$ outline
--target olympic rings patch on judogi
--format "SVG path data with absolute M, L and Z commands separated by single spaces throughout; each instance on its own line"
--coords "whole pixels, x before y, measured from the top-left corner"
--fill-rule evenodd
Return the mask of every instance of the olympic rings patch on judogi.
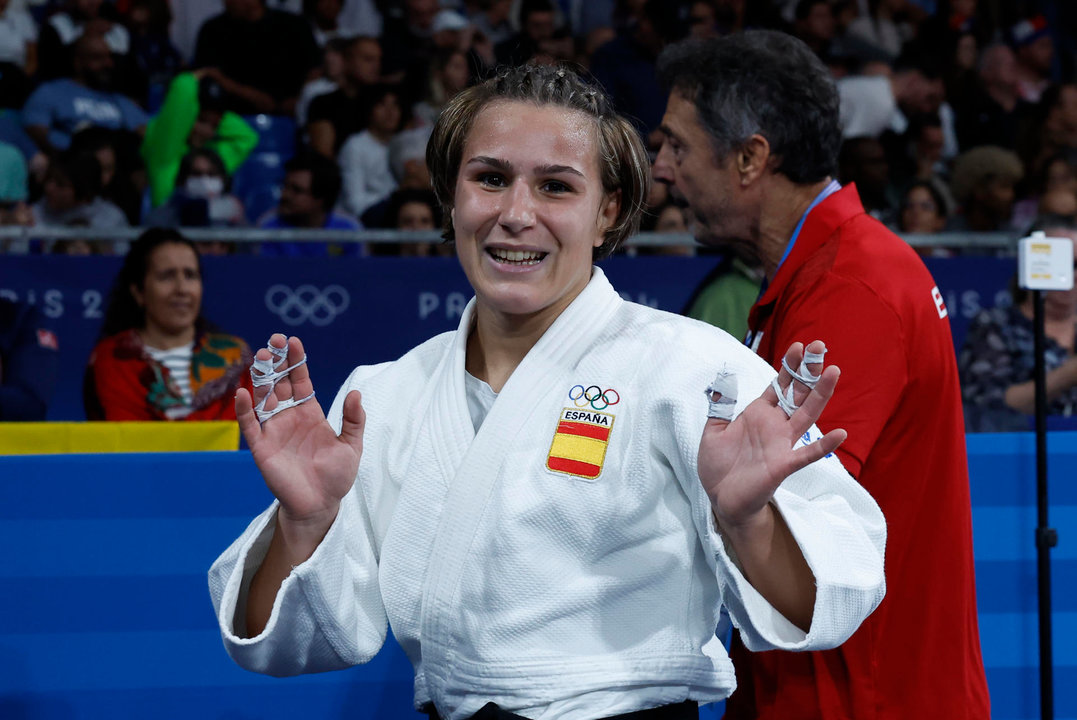
M 595 479 L 601 474 L 607 448 L 615 417 L 608 409 L 620 402 L 620 396 L 614 388 L 604 389 L 597 385 L 576 384 L 568 391 L 568 399 L 573 404 L 562 408 L 547 460 L 546 466 L 550 471 L 591 480 Z

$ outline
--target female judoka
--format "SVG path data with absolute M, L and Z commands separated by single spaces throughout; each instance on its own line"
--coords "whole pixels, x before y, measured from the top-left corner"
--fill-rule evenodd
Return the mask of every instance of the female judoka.
M 836 367 L 821 370 L 822 343 L 792 346 L 773 386 L 774 371 L 736 340 L 711 326 L 624 301 L 592 261 L 605 256 L 636 229 L 648 186 L 647 156 L 633 128 L 614 113 L 606 96 L 567 70 L 527 65 L 458 94 L 439 117 L 426 156 L 452 240 L 475 295 L 455 332 L 438 335 L 394 362 L 355 369 L 325 417 L 314 395 L 301 341 L 275 334 L 258 355 L 254 397 L 240 389 L 235 403 L 242 431 L 276 500 L 212 566 L 209 582 L 226 648 L 242 667 L 275 675 L 322 671 L 366 662 L 380 650 L 389 624 L 415 668 L 415 706 L 443 718 L 506 717 L 578 719 L 697 717 L 698 704 L 723 699 L 736 687 L 733 668 L 715 633 L 723 606 L 752 649 L 811 649 L 841 644 L 883 597 L 884 520 L 877 507 L 830 453 L 845 437 L 840 429 L 821 436 L 813 424 L 839 379 Z

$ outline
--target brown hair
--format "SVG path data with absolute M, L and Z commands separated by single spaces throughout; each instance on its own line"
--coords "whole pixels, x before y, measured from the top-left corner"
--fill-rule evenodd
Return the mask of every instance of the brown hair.
M 620 190 L 620 208 L 614 223 L 605 232 L 604 242 L 594 250 L 594 260 L 606 258 L 626 239 L 637 232 L 650 187 L 649 159 L 638 133 L 628 121 L 616 114 L 609 99 L 601 89 L 588 83 L 569 67 L 527 64 L 519 67 L 502 69 L 492 79 L 458 93 L 445 107 L 434 126 L 427 148 L 426 159 L 435 193 L 444 210 L 444 237 L 451 242 L 455 238 L 450 211 L 454 204 L 456 185 L 465 145 L 476 118 L 483 109 L 498 101 L 527 102 L 542 106 L 552 105 L 584 113 L 595 120 L 601 178 L 604 191 L 610 196 Z

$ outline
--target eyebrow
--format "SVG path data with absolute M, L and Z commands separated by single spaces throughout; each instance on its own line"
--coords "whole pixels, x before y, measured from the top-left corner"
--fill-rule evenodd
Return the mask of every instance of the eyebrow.
M 508 174 L 511 174 L 513 167 L 512 163 L 502 159 L 485 156 L 477 156 L 470 159 L 466 165 L 477 164 L 487 165 Z M 584 179 L 585 175 L 573 166 L 550 164 L 536 166 L 534 169 L 536 174 L 545 175 L 550 175 L 566 173 L 573 174 L 578 176 Z
M 682 144 L 682 145 L 686 144 L 684 140 L 667 125 L 665 124 L 661 124 L 658 129 L 661 132 L 668 137 Z

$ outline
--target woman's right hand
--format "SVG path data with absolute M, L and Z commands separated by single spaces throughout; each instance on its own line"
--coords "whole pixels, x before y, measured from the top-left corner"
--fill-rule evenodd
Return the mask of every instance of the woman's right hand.
M 240 428 L 269 489 L 280 502 L 278 522 L 290 525 L 301 534 L 320 539 L 335 520 L 341 499 L 349 492 L 355 480 L 361 456 L 365 418 L 358 391 L 351 391 L 344 401 L 341 431 L 339 437 L 327 420 L 321 406 L 316 398 L 282 411 L 260 424 L 253 408 L 271 390 L 269 385 L 256 388 L 254 398 L 242 387 L 236 394 L 235 409 Z M 263 410 L 272 411 L 280 401 L 290 398 L 302 399 L 313 392 L 308 365 L 303 363 L 277 382 Z M 278 333 L 271 337 L 270 344 L 278 348 L 288 347 L 288 355 L 281 369 L 295 365 L 304 357 L 303 345 L 297 337 L 288 338 Z M 255 358 L 269 360 L 273 357 L 267 348 L 261 348 Z

